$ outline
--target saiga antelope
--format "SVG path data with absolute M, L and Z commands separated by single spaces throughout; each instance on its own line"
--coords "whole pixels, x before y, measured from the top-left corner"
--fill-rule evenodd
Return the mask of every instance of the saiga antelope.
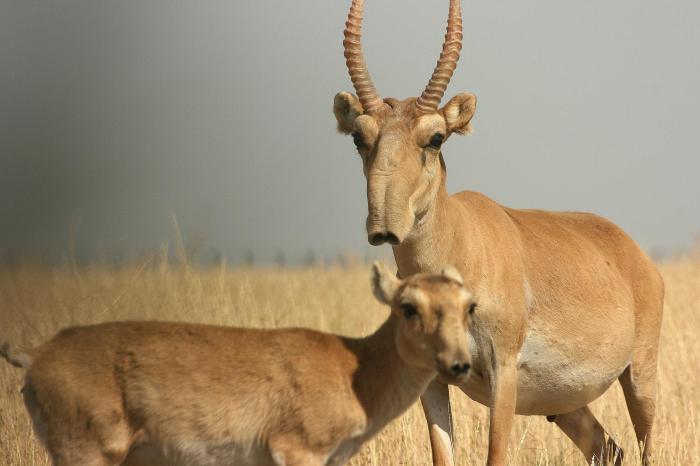
M 391 243 L 400 276 L 434 271 L 444 263 L 454 264 L 464 276 L 466 285 L 479 296 L 479 311 L 468 333 L 474 370 L 470 378 L 457 386 L 471 398 L 490 407 L 488 465 L 504 465 L 508 440 L 515 414 L 546 415 L 573 440 L 589 461 L 603 462 L 617 447 L 587 406 L 617 379 L 621 383 L 638 441 L 644 443 L 642 457 L 647 464 L 651 449 L 656 393 L 657 354 L 664 295 L 663 280 L 655 267 L 633 240 L 612 223 L 593 214 L 510 209 L 474 191 L 448 195 L 445 187 L 446 169 L 440 147 L 453 134 L 469 134 L 476 105 L 476 96 L 462 92 L 438 108 L 457 63 L 462 44 L 461 6 L 459 0 L 451 0 L 446 38 L 435 70 L 421 97 L 404 99 L 380 98 L 370 78 L 362 53 L 360 32 L 364 0 L 353 0 L 346 25 L 344 47 L 347 66 L 357 96 L 343 91 L 335 96 L 334 109 L 339 131 L 352 136 L 360 154 L 367 183 L 368 214 L 366 226 L 369 244 Z M 436 380 L 420 399 L 429 425 L 434 465 L 454 465 L 448 388 Z
M 372 288 L 378 300 L 391 306 L 390 316 L 373 335 L 356 340 L 304 329 L 258 330 L 163 322 L 124 322 L 66 329 L 44 344 L 26 354 L 14 351 L 5 343 L 0 353 L 16 366 L 27 368 L 23 395 L 36 432 L 46 446 L 56 466 L 96 466 L 140 463 L 137 457 L 146 446 L 163 450 L 159 460 L 169 465 L 237 465 L 318 466 L 344 464 L 364 443 L 413 404 L 437 374 L 453 383 L 464 379 L 471 366 L 465 333 L 476 304 L 457 271 L 447 268 L 439 275 L 415 275 L 403 281 L 376 263 L 372 270 Z

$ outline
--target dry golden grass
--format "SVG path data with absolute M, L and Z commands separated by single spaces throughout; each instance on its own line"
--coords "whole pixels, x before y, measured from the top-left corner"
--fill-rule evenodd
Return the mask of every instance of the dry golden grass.
M 259 327 L 305 326 L 352 335 L 362 335 L 371 331 L 387 316 L 387 309 L 376 303 L 369 290 L 367 266 L 347 269 L 319 268 L 292 270 L 196 269 L 188 267 L 172 267 L 152 260 L 139 265 L 114 268 L 105 266 L 80 268 L 49 269 L 30 264 L 0 269 L 0 336 L 21 345 L 37 345 L 64 326 L 127 319 L 161 319 Z M 700 319 L 700 260 L 682 259 L 660 266 L 667 283 L 667 294 L 660 360 L 660 388 L 656 427 L 657 465 L 700 465 L 700 442 L 698 435 L 700 404 Z M 0 366 L 0 463 L 4 465 L 48 465 L 44 452 L 36 445 L 20 398 L 21 372 L 2 362 Z M 431 463 L 426 427 L 419 406 L 414 406 L 408 413 L 393 423 L 352 461 L 351 465 L 410 465 Z M 571 442 L 542 417 L 518 417 L 510 442 L 509 462 L 513 465 L 584 465 L 584 461 Z M 485 463 L 488 424 L 486 409 L 453 390 L 456 443 L 459 464 L 479 465 Z M 638 465 L 634 436 L 619 385 L 615 384 L 604 396 L 593 404 L 593 409 L 601 421 L 628 453 L 626 465 Z

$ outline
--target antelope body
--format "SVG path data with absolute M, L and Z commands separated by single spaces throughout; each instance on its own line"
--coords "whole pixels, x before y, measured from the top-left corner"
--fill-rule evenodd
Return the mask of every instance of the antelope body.
M 360 40 L 363 0 L 353 0 L 346 25 L 344 46 L 348 69 L 357 95 L 341 92 L 335 97 L 334 110 L 340 132 L 352 135 L 363 162 L 368 202 L 367 233 L 370 244 L 391 243 L 401 277 L 433 271 L 447 262 L 455 266 L 464 277 L 465 283 L 479 298 L 478 310 L 468 332 L 473 369 L 468 379 L 457 384 L 466 395 L 490 408 L 489 465 L 505 464 L 508 439 L 515 414 L 546 415 L 572 439 L 590 462 L 621 461 L 622 454 L 587 407 L 617 379 L 621 383 L 638 440 L 644 442 L 643 459 L 649 461 L 655 408 L 657 356 L 664 295 L 663 280 L 651 261 L 628 235 L 609 221 L 593 214 L 509 209 L 474 191 L 448 195 L 445 186 L 446 170 L 440 147 L 453 134 L 469 134 L 477 98 L 465 93 L 453 97 L 443 108 L 437 108 L 459 59 L 462 37 L 460 1 L 451 0 L 447 32 L 439 62 L 422 96 L 403 100 L 379 97 L 365 65 Z M 434 465 L 454 465 L 449 398 L 446 386 L 436 381 L 429 386 L 421 399 L 429 426 Z
M 465 332 L 473 302 L 456 272 L 448 270 L 442 275 L 418 275 L 402 282 L 382 267 L 374 265 L 372 281 L 376 297 L 393 308 L 390 317 L 373 335 L 356 340 L 304 329 L 258 330 L 163 322 L 124 322 L 69 328 L 27 354 L 12 351 L 6 344 L 0 353 L 13 364 L 27 368 L 23 396 L 36 430 L 57 466 L 95 466 L 123 464 L 245 465 L 312 466 L 344 464 L 363 444 L 413 403 L 437 373 L 451 381 L 463 380 L 470 367 Z

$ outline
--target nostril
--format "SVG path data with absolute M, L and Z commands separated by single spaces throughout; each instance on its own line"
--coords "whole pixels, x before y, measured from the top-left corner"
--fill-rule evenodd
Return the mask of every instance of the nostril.
M 380 245 L 387 241 L 386 235 L 383 233 L 376 233 L 372 235 L 370 235 L 369 240 L 370 244 L 375 245 Z
M 399 244 L 399 240 L 397 236 L 391 232 L 387 232 L 385 235 L 385 241 L 389 242 L 390 244 L 395 245 Z
M 459 375 L 464 374 L 468 372 L 470 368 L 470 364 L 468 363 L 456 363 L 451 366 L 451 370 L 454 374 Z

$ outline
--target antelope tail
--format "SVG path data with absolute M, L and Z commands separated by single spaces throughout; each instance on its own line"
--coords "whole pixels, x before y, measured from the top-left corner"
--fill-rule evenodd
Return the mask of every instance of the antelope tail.
M 0 346 L 0 355 L 4 358 L 11 364 L 16 367 L 21 368 L 28 369 L 32 363 L 32 359 L 30 355 L 26 353 L 17 351 L 11 348 L 8 342 L 3 342 Z

